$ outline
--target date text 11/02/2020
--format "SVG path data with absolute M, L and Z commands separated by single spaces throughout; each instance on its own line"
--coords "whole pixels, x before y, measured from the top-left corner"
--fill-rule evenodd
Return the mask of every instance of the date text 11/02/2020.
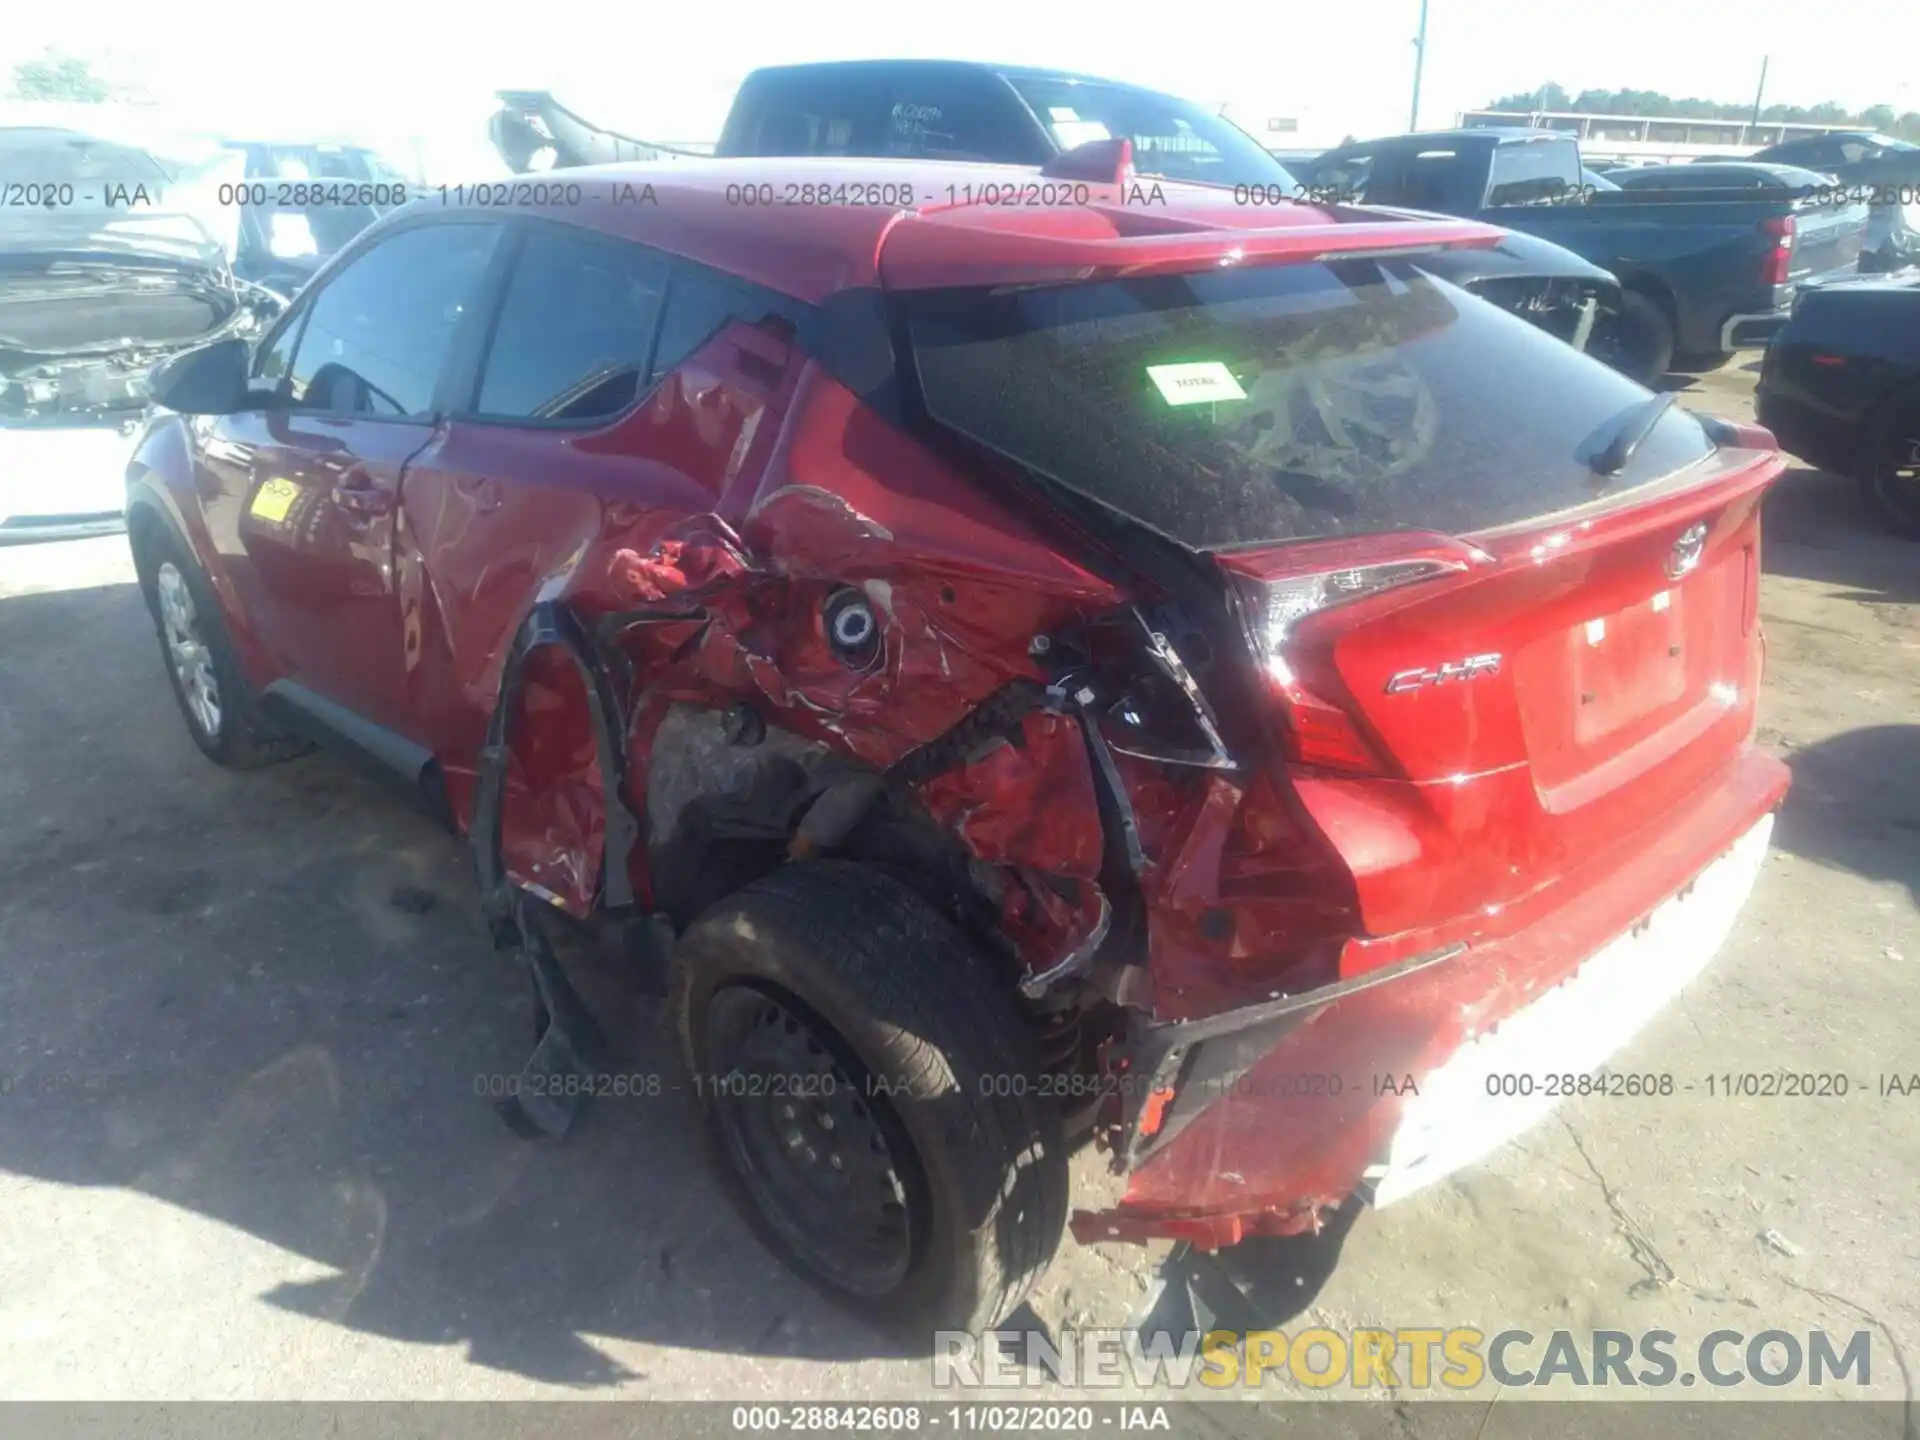
M 1487 1095 L 1497 1099 L 1559 1098 L 1666 1099 L 1694 1096 L 1710 1100 L 1920 1100 L 1920 1071 L 1864 1073 L 1780 1070 L 1712 1073 L 1686 1079 L 1669 1072 L 1491 1073 L 1483 1081 Z M 470 1082 L 475 1095 L 495 1099 L 521 1095 L 610 1099 L 656 1099 L 673 1092 L 737 1098 L 825 1097 L 847 1087 L 871 1096 L 908 1094 L 910 1086 L 872 1076 L 856 1082 L 830 1073 L 771 1073 L 737 1071 L 681 1077 L 652 1072 L 538 1073 L 475 1073 Z M 1413 1074 L 1341 1075 L 1337 1071 L 1202 1077 L 1193 1083 L 1215 1094 L 1308 1098 L 1362 1092 L 1375 1096 L 1418 1096 L 1421 1080 Z M 108 1101 L 150 1093 L 161 1078 L 118 1072 L 64 1070 L 20 1073 L 0 1072 L 0 1099 Z M 975 1082 L 982 1095 L 1033 1096 L 1080 1103 L 1103 1096 L 1134 1097 L 1148 1089 L 1148 1076 L 1110 1074 L 981 1074 Z M 424 1076 L 365 1077 L 363 1083 L 387 1093 L 414 1095 L 430 1087 Z

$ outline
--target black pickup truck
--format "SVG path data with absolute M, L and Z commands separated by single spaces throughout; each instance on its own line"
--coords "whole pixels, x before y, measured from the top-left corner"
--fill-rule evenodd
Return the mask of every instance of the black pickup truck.
M 1075 148 L 1123 136 L 1131 141 L 1135 174 L 1230 187 L 1249 204 L 1321 203 L 1296 175 L 1231 122 L 1191 102 L 1129 84 L 1063 71 L 940 60 L 880 60 L 817 63 L 765 68 L 749 74 L 737 93 L 713 153 L 718 157 L 838 156 L 942 158 L 1040 166 Z M 1421 260 L 1427 270 L 1521 316 L 1645 383 L 1659 375 L 1622 325 L 1621 289 L 1611 274 L 1559 245 L 1522 233 L 1510 233 L 1492 249 L 1451 251 Z M 515 173 L 636 160 L 667 160 L 681 152 L 598 127 L 539 91 L 503 91 L 489 128 L 496 151 Z
M 1301 179 L 1315 196 L 1470 217 L 1551 240 L 1612 273 L 1625 288 L 1624 309 L 1643 365 L 1712 368 L 1738 349 L 1762 347 L 1788 316 L 1795 292 L 1805 283 L 1857 271 L 1868 220 L 1868 207 L 1811 177 L 1807 187 L 1717 187 L 1705 176 L 1688 188 L 1634 182 L 1637 171 L 1612 175 L 1623 188 L 1605 191 L 1585 182 L 1577 141 L 1558 131 L 1519 128 L 1477 128 L 1393 136 L 1340 147 L 1317 158 Z

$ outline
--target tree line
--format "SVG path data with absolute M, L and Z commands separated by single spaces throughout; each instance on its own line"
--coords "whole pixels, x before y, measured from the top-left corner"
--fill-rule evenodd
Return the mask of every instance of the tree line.
M 1747 121 L 1752 119 L 1752 104 L 1691 98 L 1674 98 L 1660 92 L 1634 89 L 1612 90 L 1589 88 L 1572 95 L 1559 84 L 1549 82 L 1529 91 L 1512 93 L 1493 101 L 1489 109 L 1563 111 L 1618 115 Z M 1809 106 L 1767 105 L 1760 111 L 1760 121 L 1854 127 L 1920 141 L 1920 110 L 1898 114 L 1891 105 L 1874 105 L 1856 113 L 1832 101 Z

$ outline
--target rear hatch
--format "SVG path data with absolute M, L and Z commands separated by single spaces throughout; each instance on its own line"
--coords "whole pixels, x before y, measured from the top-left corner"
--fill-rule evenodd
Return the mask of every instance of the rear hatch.
M 1264 681 L 1278 760 L 1356 882 L 1366 931 L 1375 936 L 1490 917 L 1618 846 L 1656 843 L 1665 814 L 1727 766 L 1751 730 L 1759 667 L 1756 603 L 1759 492 L 1780 468 L 1761 431 L 1737 436 L 1762 448 L 1722 447 L 1702 422 L 1512 316 L 1396 258 L 1318 258 L 1268 266 L 1217 264 L 1203 273 L 917 293 L 904 301 L 919 383 L 930 418 L 1214 561 Z

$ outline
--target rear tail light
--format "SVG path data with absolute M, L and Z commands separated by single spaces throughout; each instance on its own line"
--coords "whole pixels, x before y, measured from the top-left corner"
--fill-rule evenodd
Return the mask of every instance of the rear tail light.
M 1787 284 L 1797 225 L 1792 215 L 1763 219 L 1757 226 L 1761 233 L 1771 238 L 1774 243 L 1762 262 L 1761 283 L 1777 286 Z
M 1267 553 L 1219 557 L 1232 585 L 1247 640 L 1285 719 L 1283 741 L 1289 758 L 1297 763 L 1352 773 L 1379 774 L 1382 761 L 1343 703 L 1319 691 L 1291 653 L 1295 630 L 1309 618 L 1394 589 L 1466 569 L 1482 552 L 1443 537 L 1410 536 L 1305 544 Z M 1376 553 L 1397 541 L 1422 553 L 1336 565 L 1325 564 L 1362 548 Z

